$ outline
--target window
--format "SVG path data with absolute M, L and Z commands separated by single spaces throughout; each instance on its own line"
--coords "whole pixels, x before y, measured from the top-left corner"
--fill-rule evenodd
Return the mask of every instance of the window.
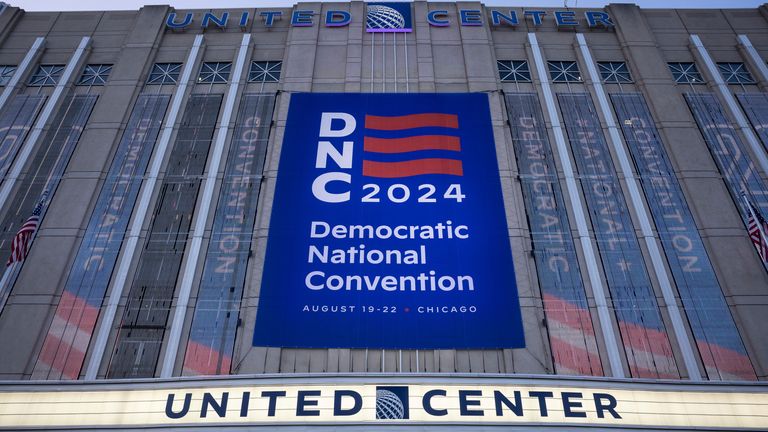
M 78 85 L 104 85 L 108 78 L 112 68 L 112 65 L 104 64 L 93 64 L 86 66 L 83 73 L 78 82 Z
M 225 83 L 228 81 L 231 71 L 231 62 L 205 62 L 202 66 L 198 79 L 198 83 Z
M 523 60 L 516 61 L 514 60 L 497 60 L 497 66 L 501 82 L 531 82 L 531 76 L 527 61 Z
M 6 86 L 10 81 L 17 68 L 16 66 L 4 65 L 0 65 L 0 86 Z
M 260 61 L 258 62 L 254 61 L 251 65 L 249 73 L 248 82 L 259 82 L 263 83 L 268 82 L 279 82 L 281 73 L 282 61 Z
M 754 84 L 755 81 L 743 63 L 737 62 L 730 62 L 728 63 L 717 63 L 717 66 L 724 80 L 729 84 Z
M 632 81 L 629 71 L 625 62 L 598 62 L 598 68 L 602 79 L 604 83 L 631 83 Z
M 180 63 L 155 63 L 153 66 L 147 83 L 159 85 L 168 84 L 177 84 L 180 73 L 182 64 Z
M 563 82 L 581 82 L 582 80 L 578 65 L 573 61 L 547 61 L 548 68 L 552 81 L 556 83 Z
M 681 62 L 677 63 L 668 63 L 668 66 L 676 83 L 683 84 L 703 84 L 704 80 L 699 73 L 694 63 L 690 62 Z
M 31 77 L 29 81 L 29 86 L 55 86 L 59 81 L 64 70 L 65 66 L 63 65 L 40 65 L 35 73 Z

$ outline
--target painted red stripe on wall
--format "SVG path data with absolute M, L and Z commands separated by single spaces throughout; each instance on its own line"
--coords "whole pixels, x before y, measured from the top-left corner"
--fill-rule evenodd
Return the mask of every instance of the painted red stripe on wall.
M 454 114 L 427 113 L 416 114 L 401 116 L 382 116 L 366 115 L 365 120 L 365 128 L 375 130 L 384 130 L 388 131 L 409 129 L 425 127 L 440 127 L 458 129 L 458 116 Z
M 430 174 L 442 174 L 459 176 L 463 176 L 463 171 L 462 162 L 458 160 L 437 158 L 429 158 L 416 160 L 397 162 L 380 162 L 363 160 L 363 175 L 368 177 L 385 178 L 396 178 L 407 177 Z
M 368 152 L 381 153 L 401 153 L 425 150 L 441 150 L 460 151 L 460 142 L 459 137 L 438 135 L 425 135 L 403 138 L 397 138 L 389 139 L 369 137 L 364 137 L 364 150 Z

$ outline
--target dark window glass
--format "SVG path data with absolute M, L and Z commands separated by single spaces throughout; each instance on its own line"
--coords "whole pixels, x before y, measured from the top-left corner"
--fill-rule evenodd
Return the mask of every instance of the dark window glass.
M 638 93 L 611 94 L 611 99 L 628 147 L 635 163 L 646 198 L 689 322 L 708 377 L 716 380 L 743 379 L 755 380 L 756 376 L 735 324 L 698 230 L 650 112 L 642 95 Z
M 248 82 L 258 82 L 262 83 L 269 82 L 279 82 L 281 74 L 282 61 L 253 61 L 251 65 L 249 73 Z
M 0 86 L 6 86 L 10 81 L 17 68 L 16 66 L 6 65 L 0 65 Z
M 181 63 L 158 63 L 154 64 L 149 76 L 147 83 L 153 85 L 173 84 L 177 84 L 178 79 L 181 71 L 182 65 Z
M 729 63 L 717 63 L 718 69 L 726 83 L 731 84 L 753 84 L 756 82 L 743 63 L 739 62 L 731 62 Z
M 198 78 L 198 83 L 224 83 L 228 82 L 231 71 L 231 62 L 207 62 L 202 64 L 202 66 Z
M 159 350 L 165 331 L 176 284 L 185 249 L 200 184 L 214 132 L 222 98 L 221 94 L 190 95 L 168 164 L 166 175 L 160 188 L 145 247 L 139 258 L 136 273 L 128 295 L 128 303 L 119 326 L 115 348 L 107 373 L 109 378 L 152 377 L 158 361 Z
M 585 93 L 558 94 L 558 99 L 595 237 L 604 272 L 608 285 L 630 371 L 632 377 L 649 378 L 679 378 L 679 374 L 667 332 L 655 296 L 627 203 L 623 195 L 597 113 L 589 95 Z
M 527 61 L 523 60 L 515 61 L 517 60 L 497 60 L 497 66 L 501 82 L 531 82 L 531 76 Z
M 104 85 L 108 79 L 112 69 L 112 65 L 106 64 L 92 64 L 86 66 L 83 73 L 78 82 L 78 85 Z
M 755 92 L 753 93 L 747 93 L 737 94 L 737 97 L 752 125 L 755 131 L 760 138 L 764 146 L 768 149 L 768 93 L 762 92 Z
M 77 377 L 84 363 L 83 352 L 87 347 L 95 329 L 96 322 L 126 231 L 155 142 L 158 135 L 170 96 L 142 94 L 138 97 L 98 198 L 73 264 L 64 286 L 61 298 L 55 313 L 56 317 L 49 328 L 44 344 L 46 348 L 39 356 L 32 375 L 33 379 L 72 379 Z M 68 349 L 72 346 L 78 346 L 78 350 Z
M 550 76 L 553 82 L 560 83 L 581 82 L 582 78 L 577 63 L 574 61 L 548 61 L 547 63 Z
M 34 74 L 30 77 L 29 86 L 54 86 L 58 83 L 65 68 L 65 65 L 40 65 Z
M 241 300 L 250 253 L 254 226 L 273 108 L 274 95 L 254 94 L 243 94 L 226 165 L 205 262 L 184 362 L 184 375 L 197 375 L 229 374 L 230 370 Z
M 676 83 L 681 84 L 704 84 L 704 81 L 693 62 L 670 62 L 668 66 Z
M 598 62 L 598 68 L 602 79 L 604 83 L 631 83 L 632 81 L 629 71 L 625 62 Z
M 550 145 L 538 98 L 533 94 L 507 94 L 506 101 L 513 142 L 533 245 L 533 253 L 546 318 L 551 350 L 556 374 L 603 375 L 603 371 L 574 243 Z

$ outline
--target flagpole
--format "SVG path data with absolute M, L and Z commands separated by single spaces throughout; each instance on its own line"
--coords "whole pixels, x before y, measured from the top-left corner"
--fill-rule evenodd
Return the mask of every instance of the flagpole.
M 762 242 L 767 242 L 764 244 L 768 245 L 768 239 L 762 225 L 760 217 L 758 218 L 751 204 L 744 191 L 742 191 L 742 197 L 747 207 L 750 217 L 754 220 L 757 227 L 762 240 L 761 245 L 762 247 Z M 764 259 L 763 256 L 762 251 L 758 251 L 758 254 L 763 262 L 764 265 L 768 264 L 765 260 L 768 260 L 768 255 Z M 767 245 L 764 249 L 768 247 Z

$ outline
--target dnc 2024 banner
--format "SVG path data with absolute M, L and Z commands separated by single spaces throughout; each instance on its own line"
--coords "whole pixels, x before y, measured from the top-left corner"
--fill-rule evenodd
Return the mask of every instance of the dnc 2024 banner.
M 293 94 L 291 99 L 278 174 L 253 344 L 257 346 L 429 349 L 452 348 L 505 348 L 525 346 L 487 96 L 485 94 Z

